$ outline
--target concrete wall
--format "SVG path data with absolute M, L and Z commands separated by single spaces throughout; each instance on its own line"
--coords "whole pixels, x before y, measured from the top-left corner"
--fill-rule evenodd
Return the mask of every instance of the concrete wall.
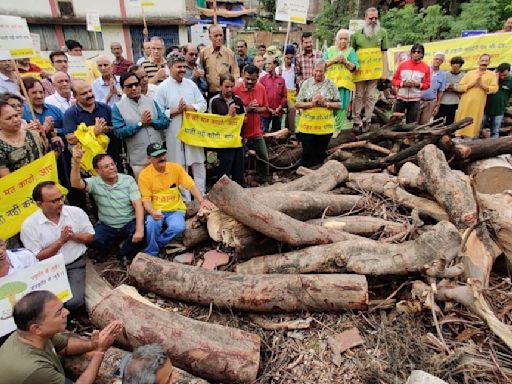
M 0 14 L 15 16 L 26 16 L 24 17 L 32 16 L 47 17 L 51 17 L 51 11 L 49 3 L 49 0 L 0 0 Z

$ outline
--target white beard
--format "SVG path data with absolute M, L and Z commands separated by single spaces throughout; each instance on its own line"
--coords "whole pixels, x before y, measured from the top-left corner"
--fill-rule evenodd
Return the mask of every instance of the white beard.
M 376 25 L 369 25 L 365 23 L 364 27 L 363 28 L 364 35 L 368 37 L 374 37 L 380 30 L 380 23 L 381 22 L 377 21 Z

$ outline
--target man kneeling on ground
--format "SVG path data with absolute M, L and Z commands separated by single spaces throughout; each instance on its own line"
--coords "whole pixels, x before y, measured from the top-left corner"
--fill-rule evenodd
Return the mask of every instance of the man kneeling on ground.
M 157 256 L 171 240 L 183 232 L 185 228 L 185 217 L 186 207 L 183 201 L 179 190 L 180 186 L 190 191 L 196 200 L 200 203 L 202 208 L 213 209 L 214 205 L 204 198 L 192 179 L 180 164 L 167 162 L 165 157 L 167 150 L 159 143 L 152 143 L 146 148 L 150 164 L 140 172 L 138 181 L 144 207 L 147 213 L 145 226 L 146 230 L 147 246 L 144 252 L 153 256 Z
M 141 200 L 141 196 L 136 183 L 132 176 L 118 173 L 114 160 L 108 154 L 99 154 L 94 157 L 92 163 L 97 175 L 84 180 L 80 176 L 80 162 L 85 152 L 76 145 L 73 149 L 73 160 L 71 170 L 71 184 L 74 188 L 87 191 L 93 196 L 98 208 L 99 219 L 94 228 L 95 232 L 94 241 L 91 246 L 107 254 L 114 242 L 119 242 L 126 239 L 117 254 L 120 261 L 125 266 L 144 246 L 144 210 Z
M 58 355 L 65 356 L 77 355 L 93 351 L 92 357 L 87 368 L 77 380 L 76 384 L 90 384 L 94 383 L 105 353 L 122 329 L 122 323 L 114 320 L 101 331 L 94 331 L 89 340 L 61 334 L 66 328 L 68 311 L 54 294 L 48 291 L 33 291 L 24 296 L 14 307 L 13 316 L 17 329 L 7 340 L 0 349 L 0 384 L 68 384 L 73 382 L 65 377 L 64 370 Z

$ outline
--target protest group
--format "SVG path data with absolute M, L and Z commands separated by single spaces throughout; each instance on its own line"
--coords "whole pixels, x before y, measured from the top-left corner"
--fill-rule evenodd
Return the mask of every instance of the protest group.
M 1 199 L 10 203 L 0 211 L 0 223 L 9 231 L 0 234 L 0 281 L 58 256 L 64 264 L 69 290 L 62 295 L 33 287 L 31 292 L 7 305 L 16 331 L 5 335 L 0 351 L 0 384 L 71 383 L 58 357 L 92 352 L 88 365 L 76 383 L 94 383 L 106 350 L 122 332 L 123 324 L 114 320 L 100 332 L 94 331 L 89 339 L 61 335 L 67 325 L 69 314 L 82 313 L 85 303 L 86 260 L 91 254 L 118 259 L 120 267 L 126 269 L 139 251 L 154 257 L 164 257 L 168 245 L 185 231 L 185 214 L 188 204 L 195 201 L 203 209 L 215 208 L 207 197 L 208 188 L 225 175 L 245 189 L 273 184 L 265 134 L 287 128 L 303 147 L 300 165 L 313 169 L 325 163 L 328 142 L 346 129 L 361 133 L 369 132 L 376 102 L 382 97 L 393 100 L 393 117 L 422 125 L 441 118 L 446 126 L 469 116 L 474 122 L 457 131 L 455 141 L 464 142 L 479 138 L 498 138 L 512 92 L 511 63 L 501 62 L 486 51 L 477 52 L 477 63 L 470 63 L 461 55 L 442 51 L 428 52 L 432 61 L 426 62 L 425 42 L 419 42 L 391 57 L 391 48 L 386 30 L 380 26 L 378 9 L 370 8 L 365 11 L 363 28 L 354 32 L 342 28 L 336 33 L 334 45 L 322 51 L 315 49 L 312 33 L 302 33 L 299 41 L 287 41 L 284 46 L 249 46 L 245 40 L 233 41 L 234 50 L 228 48 L 223 27 L 213 24 L 208 27 L 210 45 L 165 46 L 164 40 L 144 28 L 143 54 L 135 63 L 125 58 L 121 43 L 110 44 L 111 55 L 85 59 L 86 76 L 79 78 L 68 74 L 68 61 L 84 54 L 81 41 L 65 40 L 65 47 L 48 55 L 53 70 L 48 72 L 24 57 L 0 60 L 0 167 Z M 122 363 L 119 372 L 121 383 L 171 383 L 176 372 L 162 347 L 152 343 L 138 348 Z M 504 21 L 503 30 L 494 33 L 512 33 L 512 17 Z M 215 167 L 206 166 L 213 154 Z M 248 171 L 258 176 L 247 179 Z

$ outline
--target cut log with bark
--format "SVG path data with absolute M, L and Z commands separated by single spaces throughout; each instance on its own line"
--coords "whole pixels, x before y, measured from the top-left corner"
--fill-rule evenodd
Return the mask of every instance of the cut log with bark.
M 469 141 L 465 141 L 461 143 L 457 143 L 454 145 L 454 149 L 456 160 L 467 160 L 465 159 L 477 160 L 499 156 L 504 154 L 508 154 L 512 153 L 512 136 L 504 136 L 506 137 L 494 138 L 477 139 Z
M 184 246 L 189 249 L 209 240 L 210 240 L 210 236 L 209 236 L 207 228 L 193 219 L 188 219 L 185 224 L 185 230 L 182 235 L 182 241 Z
M 433 145 L 428 145 L 418 153 L 418 161 L 421 171 L 425 178 L 426 189 L 447 212 L 451 221 L 460 229 L 464 229 L 469 227 L 476 223 L 477 219 L 477 208 L 470 182 L 469 177 L 458 171 L 453 171 L 448 164 L 443 152 Z
M 507 259 L 508 265 L 512 268 L 512 191 L 506 191 L 499 194 L 484 194 L 478 193 L 476 194 L 478 203 L 484 217 L 489 218 L 488 223 L 492 231 L 495 235 L 496 241 L 499 246 L 503 251 Z
M 130 352 L 117 348 L 111 347 L 106 351 L 97 376 L 95 380 L 95 384 L 122 384 L 121 379 L 116 375 L 121 361 L 126 355 L 130 354 Z M 83 354 L 78 356 L 68 356 L 64 358 L 63 363 L 67 376 L 75 380 L 85 371 L 92 357 L 91 354 Z M 174 384 L 208 384 L 207 381 L 194 376 L 174 366 L 172 376 Z
M 512 157 L 509 155 L 501 155 L 503 156 L 493 158 L 485 159 L 473 162 L 465 169 L 466 173 L 472 177 L 472 183 L 476 192 L 487 194 L 496 194 L 501 193 L 507 190 L 512 190 Z
M 366 275 L 405 275 L 422 271 L 426 266 L 441 259 L 448 263 L 456 257 L 460 248 L 461 238 L 453 224 L 443 221 L 426 231 L 416 239 L 399 244 L 389 244 L 367 239 L 344 241 L 332 244 L 310 247 L 286 253 L 258 257 L 237 265 L 236 269 L 237 273 L 258 275 L 268 273 L 289 274 L 306 273 L 356 273 Z
M 327 228 L 331 228 L 362 236 L 371 236 L 379 233 L 387 236 L 391 236 L 407 232 L 409 226 L 403 223 L 394 222 L 370 216 L 336 216 L 334 217 L 327 217 L 320 219 L 309 220 L 308 223 L 323 226 Z
M 318 169 L 316 171 L 287 183 L 275 184 L 266 187 L 252 188 L 250 193 L 257 194 L 273 191 L 307 191 L 328 192 L 347 179 L 348 173 L 345 167 L 340 162 L 333 160 L 328 161 Z
M 368 300 L 368 290 L 366 277 L 358 275 L 242 275 L 230 272 L 212 271 L 197 267 L 178 264 L 140 253 L 136 256 L 129 269 L 129 273 L 139 287 L 171 298 L 203 305 L 214 305 L 221 308 L 237 309 L 254 312 L 262 312 L 337 311 L 348 309 L 358 310 L 367 308 Z
M 407 161 L 400 169 L 398 176 L 398 181 L 401 186 L 405 188 L 411 188 L 423 190 L 425 189 L 425 180 L 423 176 L 419 167 L 413 163 Z
M 338 241 L 347 240 L 355 236 L 341 231 L 332 230 L 301 222 L 285 214 L 270 208 L 265 204 L 258 202 L 252 197 L 251 193 L 241 187 L 224 175 L 212 188 L 208 194 L 208 198 L 222 211 L 247 226 L 271 238 L 288 244 L 293 246 L 326 244 Z
M 256 379 L 259 364 L 260 338 L 256 335 L 237 329 L 210 323 L 201 322 L 148 304 L 139 297 L 124 292 L 116 288 L 90 311 L 90 318 L 93 324 L 100 328 L 104 327 L 113 320 L 121 320 L 124 325 L 124 332 L 116 339 L 122 346 L 130 349 L 151 343 L 158 343 L 164 347 L 174 365 L 202 378 L 225 383 L 253 383 Z

